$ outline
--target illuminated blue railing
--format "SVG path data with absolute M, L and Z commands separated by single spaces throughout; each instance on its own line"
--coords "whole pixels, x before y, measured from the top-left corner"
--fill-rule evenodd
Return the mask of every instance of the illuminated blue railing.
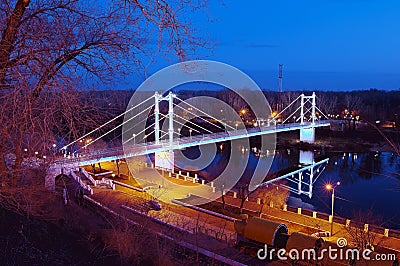
M 177 139 L 170 143 L 168 139 L 160 141 L 159 145 L 154 142 L 149 142 L 140 144 L 136 144 L 130 148 L 125 148 L 120 147 L 109 149 L 99 150 L 79 155 L 75 157 L 64 158 L 55 162 L 61 164 L 72 164 L 77 163 L 80 165 L 86 165 L 94 163 L 101 162 L 149 154 L 161 151 L 173 150 L 208 144 L 263 135 L 314 127 L 324 127 L 330 125 L 330 121 L 327 120 L 323 121 L 319 121 L 314 124 L 309 122 L 303 124 L 299 123 L 283 124 L 279 124 L 275 126 L 265 126 L 257 128 L 243 129 L 225 132 L 220 132 L 211 134 L 190 136 Z

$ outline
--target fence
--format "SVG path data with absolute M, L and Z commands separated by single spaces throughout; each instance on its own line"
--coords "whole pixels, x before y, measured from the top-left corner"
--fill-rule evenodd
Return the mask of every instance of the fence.
M 113 190 L 115 190 L 115 185 L 112 180 L 105 178 L 100 179 L 102 180 L 95 180 L 95 186 L 105 185 L 107 187 Z
M 77 181 L 81 188 L 87 193 L 91 195 L 93 195 L 93 189 L 89 186 L 91 185 L 88 185 L 82 182 L 81 178 L 80 177 L 76 175 L 74 171 L 70 171 L 70 176 L 76 181 Z
M 283 208 L 284 211 L 292 212 L 297 214 L 311 217 L 315 219 L 320 219 L 340 224 L 346 227 L 350 227 L 351 226 L 360 228 L 364 228 L 364 232 L 369 232 L 368 231 L 383 235 L 386 237 L 391 237 L 400 239 L 400 231 L 392 229 L 384 228 L 379 226 L 361 223 L 340 217 L 334 216 L 333 220 L 331 215 L 300 208 L 284 205 Z

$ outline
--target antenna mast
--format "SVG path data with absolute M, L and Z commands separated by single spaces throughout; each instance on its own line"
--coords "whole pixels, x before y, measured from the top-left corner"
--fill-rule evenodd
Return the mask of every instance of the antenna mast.
M 279 64 L 279 70 L 278 79 L 278 83 L 279 93 L 283 92 L 282 91 L 282 72 L 283 64 Z
M 283 64 L 279 64 L 278 82 L 278 99 L 277 110 L 279 111 L 283 109 L 282 96 L 282 72 Z

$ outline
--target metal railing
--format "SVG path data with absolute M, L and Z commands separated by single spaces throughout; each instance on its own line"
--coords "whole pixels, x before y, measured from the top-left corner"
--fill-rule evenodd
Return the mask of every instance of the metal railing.
M 234 130 L 232 131 L 219 132 L 211 134 L 197 135 L 178 138 L 171 143 L 168 139 L 160 140 L 159 145 L 154 142 L 143 143 L 134 145 L 130 148 L 122 147 L 118 147 L 110 149 L 106 149 L 98 150 L 88 153 L 79 154 L 65 158 L 55 161 L 59 164 L 70 164 L 87 162 L 88 165 L 92 162 L 117 159 L 126 158 L 153 153 L 159 151 L 165 151 L 190 147 L 238 139 L 260 135 L 304 128 L 313 127 L 326 126 L 330 124 L 329 120 L 323 120 L 313 124 L 310 122 L 302 123 L 281 124 L 269 126 L 264 126 L 255 128 Z

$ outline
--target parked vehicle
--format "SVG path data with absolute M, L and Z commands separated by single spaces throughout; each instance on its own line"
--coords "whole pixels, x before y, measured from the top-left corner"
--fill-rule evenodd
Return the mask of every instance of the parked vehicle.
M 162 209 L 162 205 L 158 202 L 154 200 L 150 200 L 149 203 L 149 204 L 151 208 L 152 209 L 158 211 L 160 211 Z
M 316 232 L 310 235 L 312 236 L 321 238 L 326 237 L 330 237 L 330 232 L 326 231 L 318 231 L 320 232 Z

